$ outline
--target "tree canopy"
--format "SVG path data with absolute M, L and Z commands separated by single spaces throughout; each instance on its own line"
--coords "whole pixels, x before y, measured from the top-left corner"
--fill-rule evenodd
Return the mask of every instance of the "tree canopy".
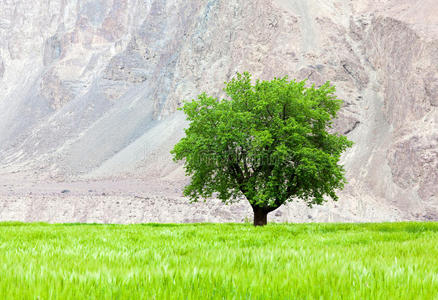
M 190 102 L 186 102 L 182 108 L 190 124 L 185 131 L 186 136 L 179 141 L 171 152 L 175 161 L 183 160 L 186 174 L 191 177 L 191 183 L 184 188 L 184 195 L 195 201 L 216 196 L 226 204 L 246 198 L 252 206 L 254 213 L 254 225 L 265 225 L 267 221 L 267 214 L 289 201 L 300 198 L 310 206 L 323 203 L 327 197 L 337 201 L 336 189 L 342 189 L 346 181 L 343 167 L 339 162 L 341 153 L 353 144 L 345 136 L 327 131 L 343 103 L 334 95 L 335 87 L 328 82 L 318 88 L 314 86 L 306 87 L 306 81 L 289 81 L 287 77 L 264 81 L 257 80 L 253 85 L 250 73 L 237 74 L 225 87 L 226 98 L 221 100 L 203 93 Z

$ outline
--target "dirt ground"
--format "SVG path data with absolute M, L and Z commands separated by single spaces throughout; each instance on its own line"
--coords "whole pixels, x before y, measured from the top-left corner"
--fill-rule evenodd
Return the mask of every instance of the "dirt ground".
M 0 221 L 12 221 L 66 223 L 74 222 L 93 223 L 115 223 L 122 224 L 155 222 L 164 223 L 219 222 L 250 222 L 252 218 L 252 211 L 245 199 L 232 205 L 225 205 L 215 198 L 205 202 L 191 203 L 182 196 L 182 189 L 186 181 L 167 181 L 163 179 L 117 178 L 66 181 L 51 179 L 33 179 L 31 175 L 15 174 L 11 173 L 0 175 Z M 329 202 L 323 206 L 310 208 L 298 201 L 282 207 L 269 215 L 269 222 L 352 222 L 375 221 L 393 221 L 405 219 L 399 213 L 391 208 L 382 207 L 367 198 L 359 201 L 344 198 L 339 202 Z

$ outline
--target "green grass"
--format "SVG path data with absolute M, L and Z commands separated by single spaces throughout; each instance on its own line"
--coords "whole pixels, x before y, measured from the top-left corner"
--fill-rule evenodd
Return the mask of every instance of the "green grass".
M 141 225 L 84 225 L 76 224 L 54 225 L 42 224 L 0 223 L 0 299 L 438 299 L 438 223 L 348 224 L 274 224 L 259 229 L 247 224 Z

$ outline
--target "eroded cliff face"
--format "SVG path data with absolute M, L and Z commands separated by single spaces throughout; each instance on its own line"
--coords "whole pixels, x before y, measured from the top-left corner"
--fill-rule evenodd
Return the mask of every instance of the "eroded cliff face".
M 336 123 L 336 129 L 350 137 L 356 144 L 344 157 L 349 183 L 341 195 L 341 204 L 328 204 L 319 215 L 319 220 L 361 220 L 438 219 L 438 44 L 438 5 L 435 0 L 413 1 L 274 0 L 233 1 L 207 0 L 182 1 L 178 0 L 48 1 L 0 1 L 0 165 L 3 173 L 20 171 L 41 178 L 91 178 L 112 176 L 165 178 L 168 186 L 184 179 L 180 168 L 171 162 L 168 151 L 181 136 L 185 123 L 184 118 L 176 109 L 183 99 L 191 99 L 202 90 L 220 96 L 223 85 L 236 71 L 251 71 L 255 77 L 266 79 L 283 75 L 319 84 L 329 80 L 336 84 L 339 96 L 346 102 Z M 301 210 L 291 205 L 288 210 Z

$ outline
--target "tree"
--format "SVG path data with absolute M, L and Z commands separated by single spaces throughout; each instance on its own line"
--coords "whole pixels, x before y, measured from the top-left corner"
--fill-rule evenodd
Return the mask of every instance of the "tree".
M 238 74 L 227 83 L 224 90 L 228 98 L 220 100 L 203 93 L 181 108 L 185 113 L 190 124 L 185 131 L 186 136 L 179 141 L 171 152 L 175 161 L 184 160 L 186 175 L 191 176 L 191 183 L 184 188 L 184 195 L 193 201 L 204 200 L 215 195 L 225 203 L 232 203 L 245 197 L 252 207 L 254 214 L 254 226 L 267 225 L 267 214 L 275 210 L 285 203 L 297 199 L 302 199 L 310 206 L 323 203 L 327 197 L 337 200 L 336 190 L 343 188 L 345 181 L 343 166 L 339 164 L 341 153 L 353 144 L 345 136 L 327 132 L 343 102 L 334 95 L 335 87 L 328 82 L 316 89 L 314 85 L 306 88 L 306 81 L 288 81 L 287 77 L 264 81 L 257 80 L 253 85 L 250 73 Z

